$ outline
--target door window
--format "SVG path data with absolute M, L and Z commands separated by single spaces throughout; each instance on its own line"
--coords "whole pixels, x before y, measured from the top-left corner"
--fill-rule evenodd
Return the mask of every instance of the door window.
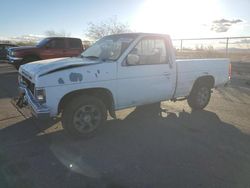
M 80 40 L 78 39 L 70 39 L 68 40 L 69 48 L 72 49 L 81 49 L 81 47 L 82 45 Z
M 135 55 L 138 55 L 139 58 L 138 65 L 143 65 L 160 64 L 164 64 L 168 63 L 168 59 L 167 54 L 165 40 L 161 38 L 144 38 L 146 39 L 142 39 L 135 47 L 132 51 L 131 53 Z
M 49 48 L 57 49 L 61 49 L 65 48 L 65 46 L 64 39 L 54 39 L 50 41 L 48 45 Z

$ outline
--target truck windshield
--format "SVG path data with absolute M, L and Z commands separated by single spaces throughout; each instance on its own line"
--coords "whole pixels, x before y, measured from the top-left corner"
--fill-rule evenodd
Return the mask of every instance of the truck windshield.
M 126 35 L 122 34 L 124 35 L 114 35 L 108 36 L 103 38 L 98 41 L 93 45 L 81 54 L 81 57 L 85 58 L 94 59 L 100 59 L 104 61 L 108 60 L 113 61 L 117 60 L 121 55 L 128 47 L 135 38 L 137 36 L 133 35 Z
M 41 47 L 47 44 L 50 39 L 48 38 L 46 38 L 44 39 L 39 42 L 38 41 L 37 47 Z

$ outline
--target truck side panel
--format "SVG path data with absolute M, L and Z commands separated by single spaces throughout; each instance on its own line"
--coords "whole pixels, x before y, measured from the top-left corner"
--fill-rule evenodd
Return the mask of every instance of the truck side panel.
M 190 60 L 178 60 L 176 61 L 178 69 L 177 68 L 178 76 L 175 97 L 176 98 L 181 97 L 188 96 L 193 86 L 193 85 L 198 78 L 204 76 L 212 76 L 215 80 L 215 86 L 217 86 L 225 84 L 228 80 L 228 74 L 229 60 L 225 59 L 192 59 L 194 60 L 188 59 Z

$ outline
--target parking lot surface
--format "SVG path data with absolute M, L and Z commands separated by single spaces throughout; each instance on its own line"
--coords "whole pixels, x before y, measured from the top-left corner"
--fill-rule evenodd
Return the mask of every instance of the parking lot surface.
M 246 80 L 234 78 L 228 87 L 214 90 L 210 103 L 206 109 L 202 111 L 192 112 L 185 101 L 176 103 L 162 102 L 162 108 L 168 110 L 159 116 L 154 110 L 146 107 L 142 110 L 132 109 L 118 111 L 118 120 L 109 120 L 93 138 L 87 139 L 75 139 L 69 136 L 63 131 L 59 119 L 48 121 L 39 121 L 29 115 L 27 110 L 19 110 L 11 102 L 12 98 L 17 96 L 17 72 L 9 65 L 5 63 L 0 63 L 0 187 L 7 188 L 38 188 L 51 187 L 55 188 L 110 187 L 126 188 L 131 187 L 188 187 L 192 188 L 199 187 L 250 187 L 250 90 Z

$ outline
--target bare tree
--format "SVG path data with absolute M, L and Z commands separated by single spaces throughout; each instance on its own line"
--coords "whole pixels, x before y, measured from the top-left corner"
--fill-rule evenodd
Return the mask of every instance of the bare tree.
M 116 16 L 113 17 L 105 21 L 100 22 L 96 24 L 91 22 L 88 25 L 86 36 L 90 39 L 93 40 L 97 40 L 107 35 L 124 33 L 129 32 L 131 31 L 128 25 L 120 22 L 118 21 Z
M 48 30 L 43 33 L 48 37 L 68 37 L 72 34 L 66 32 L 63 30 L 59 32 L 57 32 L 53 30 Z

